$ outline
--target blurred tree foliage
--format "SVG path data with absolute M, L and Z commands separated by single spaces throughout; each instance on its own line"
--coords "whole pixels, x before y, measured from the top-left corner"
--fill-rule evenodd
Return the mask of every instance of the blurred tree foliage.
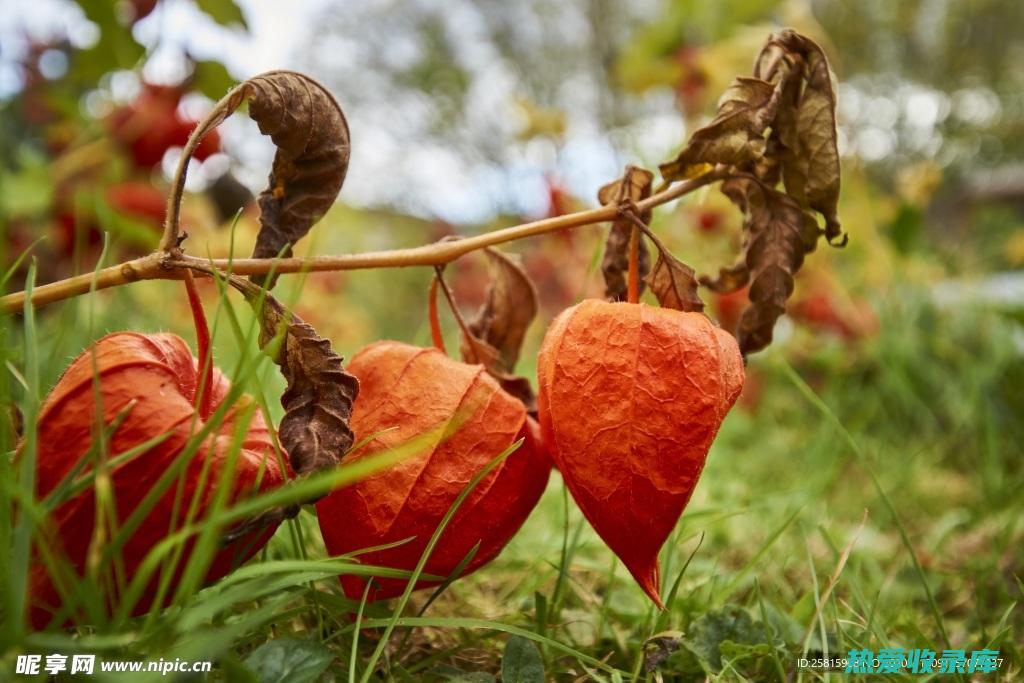
M 712 112 L 719 79 L 732 77 L 734 64 L 749 62 L 749 43 L 781 25 L 794 25 L 824 42 L 858 111 L 846 110 L 847 151 L 863 150 L 868 161 L 890 175 L 910 160 L 935 157 L 940 165 L 968 170 L 1020 158 L 1024 120 L 1024 71 L 1018 67 L 1024 52 L 1024 5 L 1014 0 L 863 2 L 859 0 L 719 0 L 666 0 L 662 2 L 615 2 L 611 0 L 469 0 L 440 4 L 421 0 L 408 3 L 377 2 L 327 9 L 320 24 L 321 39 L 309 46 L 306 59 L 352 102 L 355 117 L 362 108 L 389 119 L 401 118 L 407 135 L 457 151 L 471 161 L 507 162 L 524 136 L 540 134 L 564 144 L 566 129 L 612 135 L 639 117 L 664 112 L 666 99 L 656 94 L 674 91 L 677 104 L 690 116 Z M 506 107 L 518 101 L 524 121 L 511 126 L 494 116 L 495 107 Z M 548 122 L 534 120 L 547 112 Z
M 235 82 L 221 62 L 194 58 L 186 48 L 180 56 L 184 77 L 176 83 L 150 83 L 141 75 L 156 46 L 140 43 L 136 27 L 156 12 L 158 0 L 83 0 L 63 6 L 62 25 L 43 36 L 25 30 L 18 35 L 18 49 L 4 49 L 4 77 L 15 79 L 16 87 L 0 101 L 0 178 L 0 226 L 4 233 L 0 262 L 8 265 L 30 249 L 39 262 L 38 281 L 51 281 L 92 267 L 100 255 L 105 234 L 111 238 L 111 259 L 146 252 L 156 245 L 167 202 L 167 179 L 162 172 L 166 153 L 183 146 L 196 122 L 196 110 L 182 104 L 190 96 L 221 97 Z M 245 30 L 245 19 L 234 0 L 195 0 L 196 13 L 212 24 Z M 221 162 L 209 194 L 216 203 L 216 193 L 232 180 Z M 202 160 L 220 151 L 219 138 L 214 134 L 196 157 Z M 243 204 L 247 196 L 236 194 L 229 216 Z M 12 281 L 20 284 L 27 264 L 22 260 L 22 269 Z
M 940 135 L 949 154 L 936 153 L 953 169 L 969 171 L 1019 160 L 1024 149 L 1024 32 L 1024 4 L 1014 0 L 960 0 L 953 2 L 911 0 L 904 2 L 860 2 L 852 0 L 815 0 L 812 9 L 840 52 L 844 77 L 853 80 L 871 95 L 891 93 L 901 85 L 909 84 L 926 87 L 940 94 L 936 133 Z

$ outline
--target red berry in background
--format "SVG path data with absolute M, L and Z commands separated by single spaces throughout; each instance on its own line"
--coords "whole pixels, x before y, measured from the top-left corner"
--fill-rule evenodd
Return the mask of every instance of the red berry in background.
M 548 209 L 546 215 L 547 218 L 552 218 L 572 213 L 573 209 L 572 205 L 573 201 L 572 196 L 562 185 L 553 180 L 547 179 L 548 203 Z
M 381 341 L 367 347 L 352 359 L 347 370 L 358 378 L 361 385 L 350 423 L 358 439 L 375 436 L 368 445 L 345 458 L 351 462 L 393 449 L 446 426 L 450 432 L 399 463 L 361 481 L 331 493 L 316 505 L 326 549 L 334 556 L 414 537 L 411 541 L 389 549 L 360 554 L 360 562 L 408 571 L 414 569 L 438 524 L 471 479 L 519 438 L 526 438 L 522 445 L 486 476 L 468 496 L 440 538 L 423 571 L 438 576 L 449 576 L 479 542 L 479 548 L 462 573 L 472 572 L 496 557 L 534 508 L 547 484 L 551 465 L 540 443 L 536 422 L 529 418 L 522 403 L 502 390 L 482 366 L 457 362 L 435 348 L 420 348 L 392 341 Z M 375 578 L 368 599 L 385 599 L 402 594 L 408 582 L 400 579 Z M 366 583 L 362 577 L 343 576 L 340 583 L 349 599 L 360 600 Z M 417 589 L 435 585 L 421 580 Z
M 749 287 L 744 287 L 735 291 L 726 293 L 714 293 L 711 299 L 711 307 L 720 328 L 734 335 L 743 312 L 750 303 L 748 297 Z
M 163 192 L 148 183 L 139 181 L 130 181 L 110 186 L 106 191 L 106 199 L 110 206 L 119 212 L 159 227 L 163 224 L 166 212 L 167 197 Z
M 707 92 L 708 77 L 700 63 L 700 51 L 698 47 L 691 45 L 683 45 L 678 48 L 673 56 L 676 63 L 680 66 L 682 73 L 675 85 L 675 91 L 680 108 L 688 115 L 694 115 L 702 110 Z
M 95 247 L 102 244 L 103 236 L 95 217 L 89 212 L 81 211 L 76 213 L 70 210 L 61 210 L 56 217 L 54 242 L 60 252 L 67 256 L 71 256 L 75 251 L 77 245 L 87 247 Z
M 101 402 L 103 424 L 122 419 L 106 445 L 112 458 L 165 433 L 168 438 L 112 469 L 112 491 L 116 500 L 117 524 L 123 524 L 146 497 L 152 486 L 180 455 L 190 438 L 225 399 L 230 388 L 228 380 L 215 369 L 205 412 L 195 407 L 200 375 L 196 361 L 185 341 L 176 335 L 121 332 L 102 338 L 70 364 L 43 404 L 38 423 L 37 492 L 41 499 L 52 493 L 92 447 L 97 420 L 97 397 Z M 252 400 L 245 397 L 230 408 L 225 419 L 196 452 L 185 467 L 183 501 L 189 504 L 197 490 L 206 461 L 210 462 L 204 491 L 199 492 L 198 520 L 203 518 L 222 476 L 229 475 L 232 502 L 282 484 L 285 477 L 274 450 L 270 432 L 258 412 L 253 414 L 232 471 L 225 471 L 238 427 L 237 417 Z M 83 575 L 96 521 L 94 488 L 90 487 L 57 507 L 52 516 L 53 538 L 47 538 L 48 547 L 63 556 L 76 574 Z M 126 542 L 121 554 L 127 578 L 133 577 L 148 553 L 172 531 L 172 518 L 177 509 L 178 488 L 172 484 Z M 38 629 L 48 625 L 63 604 L 45 563 L 38 559 L 31 570 L 29 594 L 32 622 Z M 216 553 L 205 580 L 217 580 L 257 552 L 273 534 L 274 526 L 247 535 Z M 156 578 L 132 613 L 147 612 L 155 598 Z M 178 568 L 179 575 L 192 552 L 189 544 Z
M 178 113 L 178 105 L 185 91 L 181 86 L 163 86 L 146 83 L 141 92 L 131 104 L 120 107 L 109 116 L 108 125 L 112 137 L 128 149 L 136 168 L 148 170 L 160 163 L 169 148 L 184 146 L 198 121 L 184 118 Z M 201 141 L 193 156 L 200 162 L 220 151 L 220 138 L 217 130 L 211 130 Z
M 716 233 L 723 224 L 723 218 L 720 212 L 712 209 L 705 209 L 697 212 L 696 221 L 699 228 L 702 232 L 709 233 Z
M 799 298 L 787 306 L 787 314 L 797 322 L 813 329 L 836 335 L 847 341 L 857 340 L 873 334 L 877 331 L 878 322 L 871 305 L 861 299 L 842 304 L 832 294 L 825 292 L 815 292 Z
M 133 25 L 153 12 L 158 3 L 158 0 L 127 0 L 126 4 L 129 10 L 129 22 Z
M 737 402 L 740 407 L 748 413 L 755 414 L 760 406 L 766 381 L 762 371 L 755 367 L 748 366 L 745 370 L 745 376 L 743 388 Z

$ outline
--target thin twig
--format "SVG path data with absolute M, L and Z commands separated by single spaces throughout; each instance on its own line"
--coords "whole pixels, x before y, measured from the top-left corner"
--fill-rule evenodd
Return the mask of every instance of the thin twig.
M 466 254 L 491 246 L 567 229 L 611 221 L 619 214 L 619 208 L 613 204 L 602 207 L 526 223 L 454 241 L 444 241 L 413 248 L 328 256 L 263 259 L 201 259 L 158 251 L 152 254 L 92 273 L 74 277 L 34 288 L 31 302 L 38 307 L 87 293 L 95 277 L 95 290 L 120 286 L 140 280 L 165 279 L 182 279 L 182 267 L 200 270 L 197 265 L 243 275 L 278 273 L 341 271 L 380 268 L 445 265 Z M 679 183 L 662 192 L 636 203 L 637 211 L 646 211 L 674 200 L 705 185 L 724 179 L 728 174 L 723 170 L 715 170 L 697 178 Z M 21 311 L 25 300 L 25 292 L 19 292 L 0 297 L 0 313 L 15 313 Z
M 180 216 L 180 207 L 187 175 L 188 166 L 195 150 L 205 135 L 219 124 L 236 109 L 249 90 L 245 82 L 233 89 L 216 103 L 209 113 L 200 121 L 192 132 L 180 156 L 172 181 L 172 188 L 168 198 L 164 229 L 159 245 L 158 250 L 166 253 L 179 247 Z
M 449 308 L 469 346 L 472 350 L 476 363 L 480 364 L 484 363 L 485 357 L 480 351 L 474 334 L 469 330 L 468 326 L 460 312 L 455 301 L 454 296 L 443 277 L 443 267 L 435 266 L 435 280 L 439 285 L 446 298 Z

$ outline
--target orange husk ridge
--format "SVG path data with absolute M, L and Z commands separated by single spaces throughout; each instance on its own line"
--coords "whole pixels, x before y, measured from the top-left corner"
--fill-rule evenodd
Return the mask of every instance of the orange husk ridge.
M 539 391 L 538 404 L 543 439 L 576 502 L 599 535 L 620 558 L 648 596 L 662 609 L 658 554 L 691 497 L 720 424 L 740 393 L 744 378 L 743 362 L 735 340 L 700 314 L 636 304 L 586 300 L 562 313 L 547 331 L 538 360 Z
M 352 425 L 357 441 L 376 435 L 368 444 L 346 458 L 350 462 L 400 446 L 426 434 L 435 433 L 438 437 L 417 453 L 364 480 L 331 493 L 316 506 L 326 547 L 333 556 L 413 538 L 400 546 L 358 555 L 362 563 L 412 571 L 444 514 L 472 478 L 520 437 L 525 443 L 488 474 L 469 495 L 442 534 L 424 569 L 424 573 L 448 577 L 479 542 L 479 548 L 462 573 L 468 574 L 495 558 L 532 511 L 545 487 L 552 466 L 540 442 L 538 424 L 527 416 L 523 403 L 504 392 L 482 366 L 457 362 L 434 348 L 419 348 L 391 340 L 374 343 L 354 356 L 347 369 L 360 380 L 360 396 L 353 411 Z M 368 599 L 385 599 L 402 594 L 408 582 L 400 579 L 375 578 Z M 340 580 L 347 596 L 359 600 L 366 582 L 360 577 L 345 576 Z M 421 580 L 417 589 L 436 584 Z

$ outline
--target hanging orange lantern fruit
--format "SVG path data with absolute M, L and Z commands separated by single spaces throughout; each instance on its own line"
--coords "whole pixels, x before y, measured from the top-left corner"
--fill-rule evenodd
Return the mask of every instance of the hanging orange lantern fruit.
M 188 443 L 226 399 L 231 385 L 217 369 L 194 358 L 186 342 L 176 335 L 117 332 L 99 340 L 73 360 L 45 400 L 39 416 L 36 463 L 37 495 L 41 501 L 69 482 L 95 470 L 100 450 L 94 442 L 99 422 L 114 430 L 106 439 L 112 497 L 117 522 L 100 524 L 108 536 L 116 533 L 145 500 L 160 477 L 180 458 Z M 252 414 L 237 456 L 232 453 L 238 434 L 238 422 L 252 404 L 245 396 L 229 407 L 223 420 L 182 467 L 181 486 L 173 481 L 117 552 L 127 580 L 131 580 L 151 550 L 182 525 L 189 506 L 197 500 L 194 521 L 205 519 L 218 486 L 230 486 L 228 504 L 284 483 L 287 467 L 280 466 L 268 428 L 258 411 Z M 36 628 L 43 628 L 62 612 L 62 597 L 42 552 L 82 577 L 97 528 L 96 488 L 92 485 L 58 504 L 43 526 L 39 549 L 29 579 L 30 617 Z M 216 581 L 257 552 L 273 534 L 276 524 L 241 535 L 216 553 L 204 578 Z M 193 288 L 190 292 L 203 359 L 209 353 L 209 335 Z M 136 615 L 147 611 L 156 599 L 156 576 L 131 611 Z M 174 572 L 179 578 L 189 561 L 194 541 L 189 540 Z M 162 440 L 118 463 L 115 459 L 161 436 Z M 116 602 L 121 596 L 112 594 L 107 601 Z
M 334 556 L 410 539 L 394 547 L 358 555 L 364 564 L 407 570 L 414 569 L 437 526 L 463 489 L 488 464 L 521 437 L 524 443 L 483 478 L 463 503 L 442 534 L 423 571 L 436 576 L 450 576 L 476 547 L 462 574 L 472 572 L 496 557 L 534 508 L 549 479 L 550 463 L 540 444 L 537 423 L 528 417 L 522 402 L 506 393 L 482 366 L 457 362 L 436 348 L 420 348 L 392 341 L 374 343 L 354 356 L 347 369 L 359 379 L 360 392 L 350 421 L 357 439 L 373 437 L 369 443 L 346 458 L 346 463 L 378 454 L 432 433 L 437 437 L 416 454 L 364 480 L 331 493 L 316 505 L 326 549 Z M 369 600 L 385 599 L 401 594 L 408 583 L 402 579 L 374 578 Z M 340 580 L 347 596 L 359 600 L 366 582 L 360 577 L 345 576 Z M 420 581 L 416 588 L 431 586 L 430 582 Z
M 562 313 L 547 331 L 538 360 L 539 412 L 544 442 L 582 512 L 655 603 L 660 606 L 658 552 L 676 524 L 698 481 L 710 446 L 725 415 L 741 391 L 744 376 L 743 362 L 735 340 L 699 313 L 652 307 L 642 304 L 586 300 Z

